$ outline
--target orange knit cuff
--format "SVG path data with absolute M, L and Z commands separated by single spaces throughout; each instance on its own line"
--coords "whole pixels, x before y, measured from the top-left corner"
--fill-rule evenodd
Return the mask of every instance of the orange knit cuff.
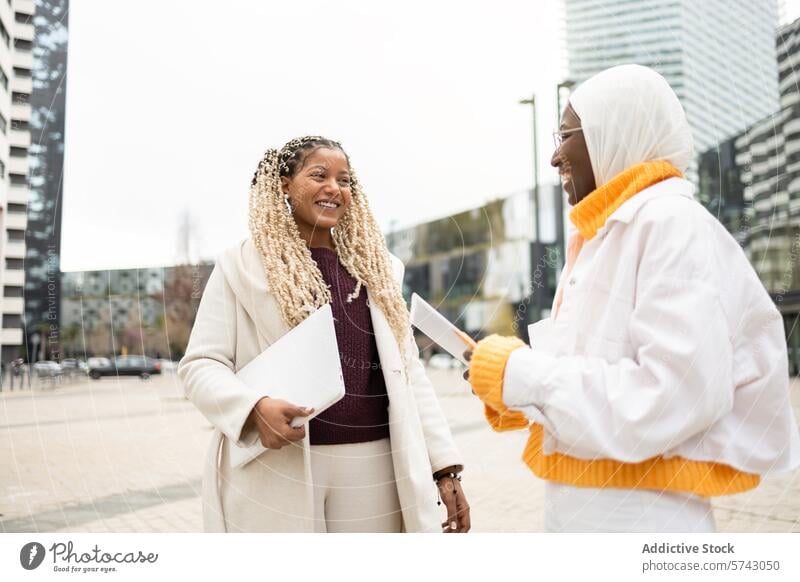
M 526 417 L 521 412 L 509 410 L 503 402 L 502 393 L 504 372 L 507 360 L 513 351 L 525 345 L 521 340 L 515 337 L 504 337 L 496 335 L 492 335 L 479 342 L 473 353 L 470 368 L 470 382 L 475 393 L 485 404 L 485 415 L 492 428 L 499 431 L 525 428 L 528 424 Z
M 527 418 L 522 412 L 509 410 L 501 413 L 496 411 L 487 405 L 484 405 L 484 414 L 487 421 L 493 430 L 500 432 L 523 429 L 528 427 L 529 422 Z

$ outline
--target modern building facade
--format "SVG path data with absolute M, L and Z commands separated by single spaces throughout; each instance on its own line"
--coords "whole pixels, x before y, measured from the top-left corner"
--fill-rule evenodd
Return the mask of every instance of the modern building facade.
M 569 80 L 578 83 L 609 67 L 621 64 L 636 63 L 654 68 L 666 78 L 681 100 L 694 133 L 696 152 L 704 152 L 778 109 L 778 87 L 775 42 L 775 31 L 778 24 L 778 0 L 703 0 L 564 0 Z M 696 179 L 694 166 L 688 177 Z
M 24 263 L 26 254 L 25 239 L 29 198 L 28 178 L 29 170 L 27 155 L 31 141 L 29 127 L 31 112 L 30 98 L 32 90 L 33 50 L 35 35 L 33 20 L 36 8 L 33 0 L 8 0 L 0 3 L 0 253 L 2 257 L 0 268 L 2 323 L 0 330 L 0 358 L 4 363 L 25 354 L 23 329 L 24 317 L 24 294 L 25 278 Z
M 388 248 L 406 264 L 403 293 L 407 301 L 414 292 L 432 303 L 445 316 L 476 338 L 491 333 L 516 334 L 527 338 L 527 324 L 549 313 L 563 259 L 562 245 L 558 241 L 555 207 L 557 198 L 563 195 L 560 186 L 546 186 L 541 189 L 541 241 L 536 241 L 534 209 L 531 192 L 523 191 L 488 203 L 481 207 L 391 233 L 387 237 Z M 544 308 L 540 315 L 537 305 Z
M 784 317 L 792 373 L 800 373 L 800 231 L 800 19 L 779 29 L 777 33 L 777 45 L 780 91 L 780 108 L 753 124 L 740 134 L 703 153 L 700 158 L 700 200 L 717 216 L 742 245 L 756 271 Z
M 213 267 L 212 262 L 171 267 L 69 272 L 61 274 L 60 343 L 64 356 L 103 356 L 130 353 L 177 359 L 183 355 L 205 285 Z
M 25 271 L 25 339 L 32 353 L 34 333 L 39 336 L 37 358 L 57 360 L 61 358 L 60 327 L 60 254 L 62 194 L 64 153 L 69 0 L 35 0 L 36 14 L 33 19 L 34 31 L 30 129 L 32 143 L 28 149 L 29 177 L 29 199 L 27 217 Z

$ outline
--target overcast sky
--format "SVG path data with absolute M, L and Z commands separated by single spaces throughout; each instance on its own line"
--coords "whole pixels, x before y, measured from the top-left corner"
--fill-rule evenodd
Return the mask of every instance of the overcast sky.
M 406 225 L 445 215 L 530 186 L 532 179 L 531 110 L 517 102 L 536 91 L 541 103 L 539 118 L 542 180 L 554 182 L 558 176 L 547 166 L 555 117 L 555 85 L 562 79 L 560 2 L 436 2 L 411 0 L 393 4 L 370 1 L 285 1 L 229 0 L 225 2 L 71 0 L 62 268 L 67 270 L 171 264 L 179 258 L 177 241 L 181 214 L 188 209 L 199 234 L 197 254 L 209 258 L 247 235 L 247 186 L 262 152 L 301 134 L 324 134 L 342 142 L 361 178 L 381 226 Z
M 556 116 L 555 85 L 565 77 L 561 1 L 407 1 L 399 3 L 339 0 L 197 2 L 186 0 L 71 0 L 70 15 L 62 270 L 168 265 L 180 260 L 178 234 L 182 215 L 189 211 L 196 236 L 195 257 L 210 258 L 247 235 L 247 186 L 262 152 L 303 134 L 323 134 L 342 142 L 361 178 L 381 226 L 403 226 L 442 216 L 530 186 L 532 179 L 531 110 L 517 102 L 535 92 L 538 98 L 541 182 L 555 182 L 558 176 L 548 165 Z M 787 1 L 786 18 L 798 14 L 800 0 Z

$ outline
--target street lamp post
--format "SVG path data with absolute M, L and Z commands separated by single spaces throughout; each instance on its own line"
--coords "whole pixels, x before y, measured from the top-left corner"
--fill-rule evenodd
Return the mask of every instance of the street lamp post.
M 30 336 L 32 347 L 32 353 L 28 355 L 28 359 L 31 364 L 35 362 L 39 361 L 38 354 L 39 354 L 38 350 L 40 339 L 39 333 L 35 332 Z
M 540 220 L 539 193 L 539 183 L 538 146 L 537 130 L 536 107 L 535 95 L 532 95 L 530 99 L 523 99 L 518 102 L 523 105 L 530 105 L 532 109 L 533 147 L 533 193 L 535 217 L 536 240 L 541 241 Z
M 560 117 L 562 113 L 562 96 L 565 92 L 567 97 L 575 84 L 575 82 L 571 80 L 567 80 L 560 82 L 557 86 L 557 92 L 556 96 L 557 100 L 557 110 L 556 114 L 557 116 L 556 123 L 557 121 L 557 126 L 560 125 Z
M 532 109 L 532 127 L 533 149 L 533 195 L 535 230 L 536 234 L 534 244 L 534 248 L 537 250 L 536 255 L 540 254 L 542 244 L 540 214 L 539 179 L 538 144 L 537 129 L 536 99 L 535 94 L 528 99 L 523 99 L 518 102 L 523 105 L 530 105 Z M 543 308 L 543 294 L 540 292 L 536 292 L 536 284 L 531 287 L 534 294 L 535 320 L 540 319 Z
M 39 333 L 35 332 L 31 335 L 31 341 L 33 346 L 32 355 L 28 353 L 28 365 L 27 372 L 29 388 L 31 388 L 31 375 L 34 368 L 34 363 L 39 361 L 39 353 L 38 351 L 39 343 L 42 338 Z M 22 388 L 23 379 L 21 376 L 20 381 L 20 385 Z

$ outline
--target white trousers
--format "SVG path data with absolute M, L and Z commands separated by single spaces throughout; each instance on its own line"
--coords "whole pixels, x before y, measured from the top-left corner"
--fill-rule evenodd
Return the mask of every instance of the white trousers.
M 315 507 L 314 526 L 315 532 L 325 533 L 362 532 L 400 532 L 402 527 L 402 515 L 395 480 L 390 442 L 388 438 L 371 442 L 334 445 L 314 445 L 310 447 Z
M 603 488 L 583 488 L 547 481 L 545 485 L 545 532 L 625 532 L 648 533 L 709 533 L 717 531 L 709 499 L 691 494 L 646 490 Z

